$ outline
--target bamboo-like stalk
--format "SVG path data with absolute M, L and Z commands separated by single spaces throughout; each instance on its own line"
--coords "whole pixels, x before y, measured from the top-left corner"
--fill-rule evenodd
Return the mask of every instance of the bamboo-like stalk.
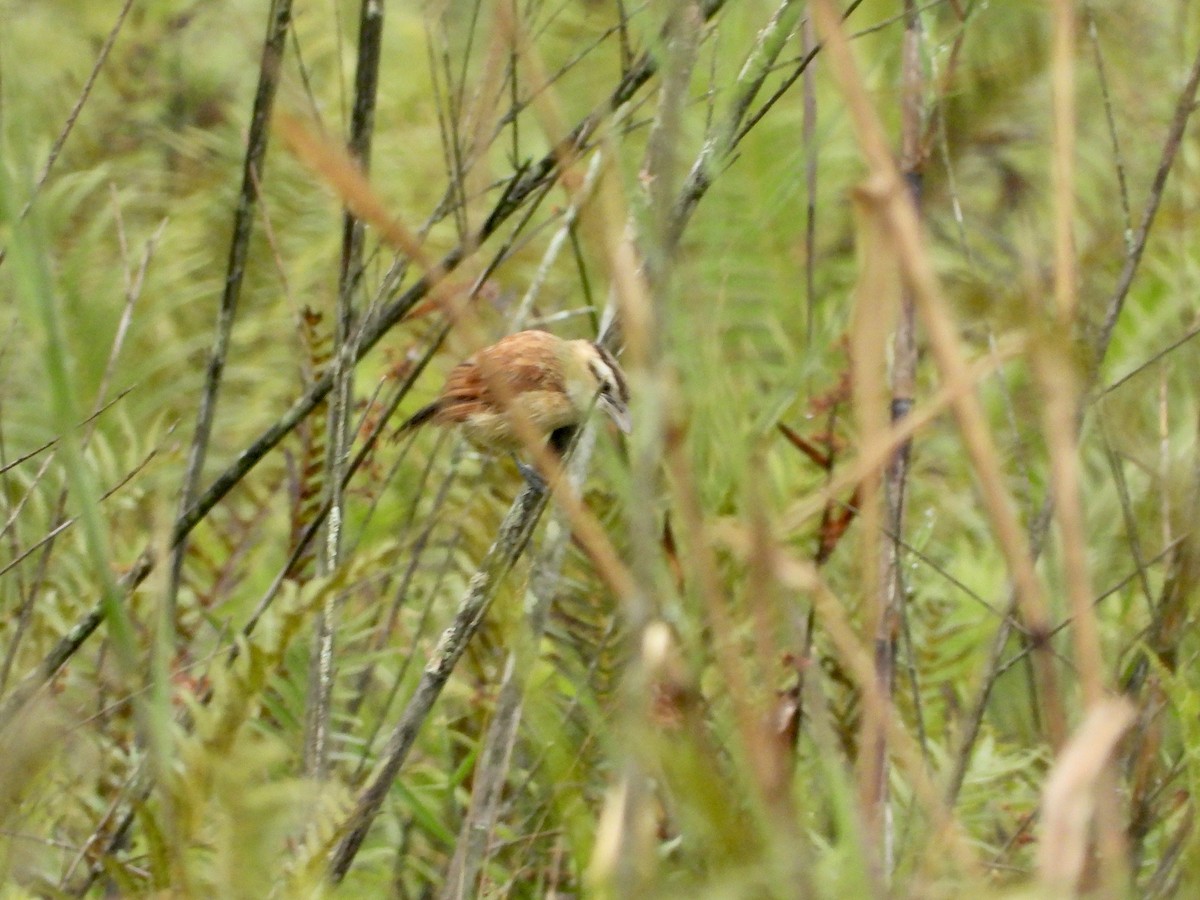
M 1034 367 L 1046 398 L 1043 408 L 1043 425 L 1049 451 L 1052 501 L 1061 541 L 1063 577 L 1072 620 L 1070 632 L 1073 640 L 1075 669 L 1081 682 L 1086 712 L 1093 712 L 1104 699 L 1104 670 L 1098 630 L 1092 599 L 1093 589 L 1087 561 L 1088 549 L 1077 442 L 1080 392 L 1073 350 L 1078 288 L 1074 233 L 1075 196 L 1075 9 L 1071 0 L 1056 0 L 1053 6 L 1052 88 L 1053 126 L 1053 177 L 1055 208 L 1053 331 L 1034 343 Z M 1101 762 L 1096 776 L 1103 788 L 1097 802 L 1097 834 L 1104 889 L 1111 892 L 1127 881 L 1126 847 L 1117 813 L 1114 769 Z
M 868 597 L 878 596 L 878 612 L 875 624 L 875 655 L 876 679 L 883 703 L 894 704 L 898 642 L 905 613 L 905 585 L 902 562 L 902 545 L 905 528 L 906 490 L 912 439 L 897 448 L 883 473 L 884 510 L 880 532 L 862 540 L 869 549 L 877 546 L 881 556 L 879 593 L 867 593 Z M 904 0 L 905 24 L 902 53 L 901 136 L 899 167 L 919 216 L 924 163 L 922 146 L 924 82 L 920 52 L 921 24 L 914 0 Z M 887 732 L 869 717 L 864 715 L 862 753 L 869 758 L 866 770 L 872 776 L 864 782 L 867 821 L 878 838 L 878 864 L 887 883 L 894 869 L 895 839 L 893 818 L 889 813 Z M 915 308 L 911 288 L 900 289 L 898 317 L 892 337 L 890 417 L 893 424 L 904 420 L 915 402 L 917 357 Z M 920 715 L 919 693 L 914 685 L 914 710 Z M 872 553 L 863 553 L 864 566 L 871 566 Z
M 345 210 L 334 342 L 336 366 L 329 400 L 326 479 L 329 512 L 325 518 L 324 537 L 318 559 L 318 573 L 328 575 L 338 567 L 341 557 L 344 505 L 343 488 L 351 441 L 350 420 L 354 386 L 354 366 L 342 363 L 355 355 L 342 349 L 354 337 L 355 297 L 362 289 L 364 259 L 365 225 L 352 210 Z M 361 0 L 355 86 L 348 146 L 351 156 L 365 174 L 369 174 L 382 45 L 384 14 L 384 0 Z M 305 743 L 305 770 L 311 775 L 323 777 L 327 770 L 329 727 L 332 705 L 335 619 L 337 610 L 332 593 L 314 623 L 313 643 L 310 660 L 311 686 Z
M 1043 419 L 1050 455 L 1053 502 L 1063 547 L 1063 575 L 1072 616 L 1076 664 L 1088 707 L 1102 699 L 1104 676 L 1097 628 L 1091 602 L 1093 591 L 1087 565 L 1087 547 L 1076 442 L 1079 388 L 1075 372 L 1072 334 L 1077 303 L 1077 269 L 1074 236 L 1074 177 L 1075 119 L 1073 55 L 1075 51 L 1073 3 L 1060 0 L 1054 6 L 1053 86 L 1055 229 L 1054 300 L 1053 331 L 1033 344 L 1036 369 L 1046 396 Z
M 858 588 L 864 600 L 864 632 L 872 636 L 874 676 L 863 693 L 858 762 L 858 779 L 867 846 L 874 852 L 874 874 L 879 884 L 886 884 L 889 876 L 890 837 L 886 819 L 887 744 L 885 722 L 891 705 L 893 640 L 888 632 L 892 612 L 886 596 L 886 538 L 882 472 L 872 469 L 857 486 L 859 543 Z M 897 251 L 878 200 L 862 190 L 855 195 L 859 268 L 854 291 L 854 304 L 850 334 L 851 380 L 857 438 L 869 445 L 879 442 L 888 425 L 886 374 L 886 342 L 897 318 L 900 297 L 897 273 Z

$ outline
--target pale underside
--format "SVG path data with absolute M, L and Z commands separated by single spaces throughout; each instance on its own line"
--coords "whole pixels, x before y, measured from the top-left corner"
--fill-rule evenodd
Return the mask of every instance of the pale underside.
M 522 394 L 512 400 L 512 404 L 529 422 L 538 436 L 543 438 L 560 428 L 577 424 L 579 415 L 561 392 L 534 391 Z M 515 450 L 524 446 L 512 424 L 512 420 L 508 413 L 476 410 L 458 420 L 465 436 L 475 445 L 486 448 Z

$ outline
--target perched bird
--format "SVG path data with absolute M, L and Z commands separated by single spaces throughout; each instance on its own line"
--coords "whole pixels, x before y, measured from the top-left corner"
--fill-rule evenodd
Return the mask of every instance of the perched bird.
M 507 410 L 516 409 L 559 453 L 566 447 L 575 428 L 581 424 L 594 401 L 624 433 L 630 432 L 629 392 L 623 371 L 610 352 L 589 340 L 565 340 L 542 330 L 528 330 L 509 335 L 474 354 L 451 371 L 438 397 L 399 426 L 399 434 L 428 423 L 440 426 L 461 426 L 466 437 L 479 448 L 512 451 L 522 448 L 522 442 Z

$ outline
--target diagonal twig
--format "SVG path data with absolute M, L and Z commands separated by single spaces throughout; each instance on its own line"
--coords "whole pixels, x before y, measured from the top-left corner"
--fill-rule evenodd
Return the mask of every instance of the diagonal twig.
M 269 141 L 270 120 L 281 72 L 284 46 L 291 21 L 291 0 L 273 0 L 269 13 L 268 28 L 261 55 L 258 85 L 254 102 L 243 169 L 242 182 L 235 214 L 223 291 L 194 433 L 180 495 L 180 515 L 194 505 L 211 436 L 213 422 L 249 252 L 258 194 L 257 183 L 261 181 L 264 162 Z M 166 598 L 166 619 L 174 629 L 177 596 L 181 584 L 187 533 L 175 532 L 172 543 L 172 553 Z
M 423 672 L 417 688 L 393 730 L 383 751 L 383 761 L 359 796 L 331 858 L 329 876 L 335 884 L 343 879 L 363 842 L 392 784 L 408 756 L 420 729 L 471 639 L 482 623 L 500 581 L 523 551 L 546 504 L 548 494 L 542 489 L 528 485 L 516 498 L 501 525 L 497 537 L 464 593 L 452 622 L 444 631 Z

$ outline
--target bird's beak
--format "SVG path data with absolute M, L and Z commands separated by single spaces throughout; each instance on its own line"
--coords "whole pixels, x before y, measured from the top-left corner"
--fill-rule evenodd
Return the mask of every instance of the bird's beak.
M 631 432 L 632 421 L 629 409 L 623 404 L 615 402 L 607 398 L 602 397 L 599 402 L 602 407 L 612 420 L 623 433 L 628 434 Z

